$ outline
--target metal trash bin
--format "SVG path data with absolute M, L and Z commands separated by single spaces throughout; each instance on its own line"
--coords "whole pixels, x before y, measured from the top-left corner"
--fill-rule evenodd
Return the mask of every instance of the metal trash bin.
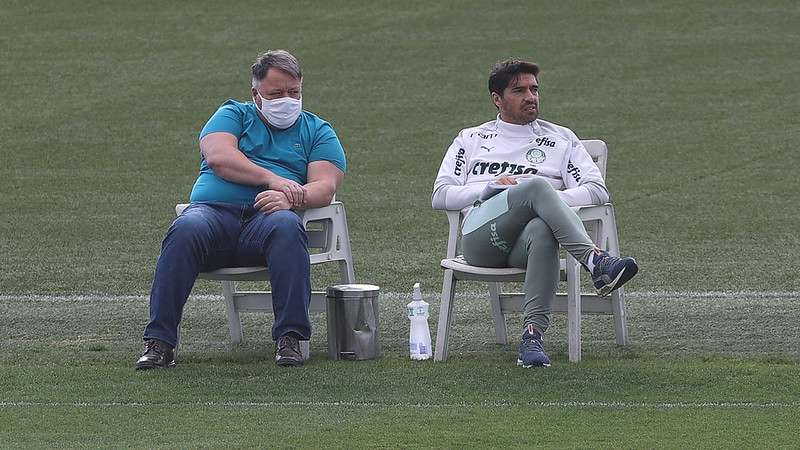
M 367 284 L 343 284 L 327 287 L 327 310 L 328 354 L 331 359 L 360 360 L 372 359 L 382 356 L 379 342 L 378 315 L 379 305 L 378 301 L 379 287 Z

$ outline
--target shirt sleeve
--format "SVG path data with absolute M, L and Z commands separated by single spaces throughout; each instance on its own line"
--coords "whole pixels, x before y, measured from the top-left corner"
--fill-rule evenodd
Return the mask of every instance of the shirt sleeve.
M 243 130 L 243 112 L 233 104 L 227 102 L 221 106 L 217 110 L 206 123 L 201 132 L 199 138 L 201 139 L 210 133 L 219 132 L 225 132 L 233 135 L 238 138 L 241 137 Z
M 608 191 L 599 169 L 579 139 L 573 135 L 571 140 L 572 146 L 562 168 L 562 177 L 565 182 L 565 189 L 559 192 L 559 197 L 570 206 L 577 206 L 606 203 L 609 199 Z
M 482 183 L 466 185 L 468 168 L 468 156 L 466 147 L 462 141 L 462 134 L 458 135 L 447 150 L 434 183 L 431 202 L 434 209 L 459 210 L 472 205 L 479 197 L 484 187 Z
M 346 172 L 346 159 L 344 150 L 334 130 L 330 124 L 323 121 L 317 129 L 308 160 L 309 162 L 320 161 L 328 161 L 344 172 Z

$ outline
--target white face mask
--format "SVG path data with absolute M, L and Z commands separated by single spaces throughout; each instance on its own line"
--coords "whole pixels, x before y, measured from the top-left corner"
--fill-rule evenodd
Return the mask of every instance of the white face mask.
M 302 106 L 302 101 L 291 97 L 283 97 L 272 100 L 268 100 L 261 96 L 262 103 L 260 111 L 266 118 L 268 123 L 273 126 L 280 129 L 286 129 L 292 126 L 298 118 L 301 112 Z

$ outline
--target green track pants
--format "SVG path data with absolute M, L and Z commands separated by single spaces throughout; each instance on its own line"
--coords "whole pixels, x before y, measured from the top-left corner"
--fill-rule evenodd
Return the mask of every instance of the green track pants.
M 585 263 L 590 253 L 595 247 L 578 216 L 562 200 L 546 180 L 535 178 L 510 187 L 472 209 L 465 219 L 462 229 L 462 247 L 465 259 L 471 265 L 486 267 L 516 267 L 526 269 L 524 286 L 525 294 L 524 311 L 525 325 L 532 324 L 542 333 L 549 327 L 551 307 L 559 283 L 559 245 L 580 262 Z

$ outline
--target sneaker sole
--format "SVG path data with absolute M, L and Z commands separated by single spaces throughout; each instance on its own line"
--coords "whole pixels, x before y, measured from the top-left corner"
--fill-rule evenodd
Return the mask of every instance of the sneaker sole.
M 518 359 L 517 362 L 517 366 L 524 368 L 544 367 L 550 367 L 551 365 L 552 364 L 533 365 L 534 364 L 529 365 L 525 365 L 521 359 Z
M 603 297 L 621 287 L 634 276 L 638 273 L 638 265 L 635 260 L 631 259 L 632 264 L 623 268 L 614 280 L 597 290 L 598 296 Z

